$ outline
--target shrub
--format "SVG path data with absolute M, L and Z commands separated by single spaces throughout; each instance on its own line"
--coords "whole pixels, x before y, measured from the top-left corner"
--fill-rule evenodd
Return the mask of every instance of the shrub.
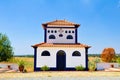
M 81 64 L 80 66 L 76 66 L 75 69 L 78 71 L 84 71 L 85 69 Z
M 42 66 L 41 69 L 43 71 L 47 71 L 51 69 L 46 65 Z
M 89 71 L 95 71 L 96 67 L 96 63 L 93 61 L 89 61 L 88 65 Z
M 120 68 L 120 57 L 118 57 L 117 59 L 116 57 L 116 61 L 119 65 Z
M 96 57 L 95 58 L 93 61 L 96 63 L 97 63 L 101 62 L 100 58 Z
M 112 62 L 112 59 L 116 58 L 115 57 L 115 50 L 112 48 L 105 48 L 102 53 L 101 56 L 102 61 L 107 62 Z

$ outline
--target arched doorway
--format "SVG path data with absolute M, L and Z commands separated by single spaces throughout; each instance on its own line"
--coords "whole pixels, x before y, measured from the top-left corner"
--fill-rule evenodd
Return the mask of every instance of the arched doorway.
M 57 53 L 57 57 L 56 55 L 57 61 L 56 60 L 57 63 L 56 64 L 57 70 L 65 70 L 66 66 L 66 54 L 63 50 L 59 50 Z

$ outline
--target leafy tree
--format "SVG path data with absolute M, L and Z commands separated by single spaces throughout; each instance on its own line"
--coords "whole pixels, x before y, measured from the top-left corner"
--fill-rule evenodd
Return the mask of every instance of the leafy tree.
M 0 33 L 0 61 L 7 61 L 12 58 L 14 53 L 13 50 L 13 49 L 10 42 L 8 37 L 7 36 L 7 35 Z
M 115 50 L 112 48 L 105 48 L 102 53 L 101 56 L 102 61 L 107 62 L 112 62 L 112 59 L 116 58 L 115 57 Z

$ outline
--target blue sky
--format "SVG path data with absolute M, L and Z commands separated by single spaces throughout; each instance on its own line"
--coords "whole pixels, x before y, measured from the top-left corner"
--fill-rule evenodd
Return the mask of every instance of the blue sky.
M 112 47 L 115 49 L 116 53 L 120 53 L 120 42 L 119 44 L 120 38 L 120 0 L 0 0 L 0 31 L 8 36 L 14 49 L 15 55 L 20 55 L 33 54 L 33 48 L 30 46 L 37 43 L 43 42 L 44 38 L 43 29 L 41 25 L 41 24 L 46 22 L 51 21 L 58 19 L 65 19 L 69 21 L 81 24 L 81 25 L 78 30 L 78 41 L 81 43 L 87 44 L 91 46 L 93 46 L 89 49 L 89 53 L 101 53 L 104 48 L 108 47 Z

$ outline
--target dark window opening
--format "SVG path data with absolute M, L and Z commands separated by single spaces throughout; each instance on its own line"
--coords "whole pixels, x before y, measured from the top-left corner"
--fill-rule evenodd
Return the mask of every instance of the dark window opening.
M 67 31 L 64 32 L 67 33 Z
M 53 30 L 51 30 L 51 33 L 53 33 Z
M 68 32 L 71 33 L 71 31 Z
M 41 55 L 42 56 L 50 56 L 50 53 L 47 51 L 43 51 Z
M 68 35 L 67 38 L 68 39 L 73 39 L 73 36 L 72 35 Z
M 73 56 L 81 56 L 81 53 L 78 51 L 74 51 L 72 55 Z
M 63 37 L 63 34 L 59 34 L 59 37 Z
M 54 35 L 50 35 L 49 38 L 50 39 L 55 39 L 55 36 Z
M 57 33 L 56 29 L 55 32 L 56 33 Z
M 71 32 L 74 33 L 74 31 Z
M 50 33 L 50 30 L 48 30 L 48 33 Z

